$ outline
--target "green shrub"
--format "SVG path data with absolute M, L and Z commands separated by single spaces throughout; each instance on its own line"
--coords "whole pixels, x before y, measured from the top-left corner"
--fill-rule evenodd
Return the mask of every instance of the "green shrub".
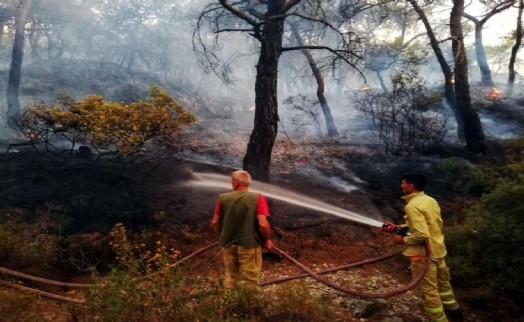
M 497 179 L 499 175 L 490 167 L 487 167 L 479 165 L 473 165 L 463 159 L 453 157 L 441 160 L 437 167 L 437 170 L 442 178 L 452 187 L 453 191 L 460 193 L 465 193 L 479 196 L 483 193 L 487 191 L 496 184 Z
M 508 291 L 520 298 L 524 296 L 523 284 L 524 286 L 524 276 L 521 271 L 524 266 L 524 224 L 524 176 L 520 176 L 517 180 L 506 179 L 500 182 L 490 193 L 483 196 L 472 214 L 473 223 L 478 237 L 473 254 L 474 263 L 488 278 L 492 288 L 500 290 Z
M 470 222 L 466 221 L 465 223 L 455 225 L 451 227 L 446 227 L 445 231 L 446 243 L 449 255 L 446 259 L 448 266 L 452 269 L 452 273 L 454 284 L 468 284 L 470 280 L 476 280 L 480 273 L 473 261 L 471 254 L 476 249 L 477 239 L 477 235 Z
M 312 293 L 311 289 L 301 283 L 261 290 L 254 289 L 220 291 L 218 282 L 209 280 L 205 277 L 194 276 L 194 272 L 173 265 L 178 259 L 178 252 L 165 246 L 162 241 L 150 242 L 143 239 L 147 236 L 142 234 L 130 237 L 123 225 L 119 224 L 111 231 L 112 243 L 119 264 L 106 276 L 95 276 L 95 285 L 86 293 L 86 306 L 71 306 L 71 313 L 77 321 L 189 321 L 248 321 L 252 322 L 273 321 L 333 321 L 336 317 L 329 302 L 322 294 Z
M 57 253 L 59 249 L 58 239 L 54 236 L 42 234 L 35 237 L 24 234 L 24 227 L 14 223 L 0 224 L 0 263 L 11 268 L 16 268 L 39 267 L 40 270 L 50 269 L 56 260 Z
M 115 154 L 121 157 L 125 157 L 146 152 L 145 146 L 150 143 L 169 149 L 178 148 L 180 144 L 178 134 L 182 128 L 195 122 L 196 118 L 175 101 L 167 91 L 157 86 L 150 86 L 149 98 L 128 104 L 121 102 L 106 102 L 102 96 L 87 96 L 82 102 L 75 102 L 70 99 L 63 99 L 59 105 L 54 107 L 36 104 L 22 117 L 19 130 L 32 143 L 44 143 L 47 150 L 54 148 L 57 141 L 70 141 L 72 148 L 76 144 L 82 144 L 88 147 L 84 153 L 84 157 L 92 157 L 91 148 L 99 152 L 98 158 L 108 154 Z
M 502 146 L 504 150 L 504 155 L 506 160 L 508 164 L 519 163 L 524 162 L 524 137 L 518 137 L 520 138 L 509 139 L 502 142 Z

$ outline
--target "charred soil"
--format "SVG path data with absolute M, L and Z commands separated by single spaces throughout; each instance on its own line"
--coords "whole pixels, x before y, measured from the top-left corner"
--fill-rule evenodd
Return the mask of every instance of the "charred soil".
M 187 151 L 161 163 L 138 162 L 125 167 L 111 162 L 96 162 L 74 157 L 50 157 L 28 152 L 4 154 L 0 161 L 1 196 L 0 201 L 0 225 L 14 227 L 29 240 L 53 240 L 56 246 L 51 264 L 39 266 L 37 262 L 21 261 L 16 254 L 3 254 L 1 266 L 48 278 L 66 281 L 89 281 L 88 269 L 95 266 L 102 274 L 115 259 L 108 244 L 108 233 L 116 223 L 123 223 L 131 233 L 145 231 L 166 241 L 185 256 L 215 241 L 217 237 L 208 227 L 216 195 L 223 190 L 201 188 L 185 184 L 193 178 L 194 172 L 230 173 L 232 166 L 183 160 Z M 307 142 L 299 146 L 280 140 L 275 148 L 273 171 L 273 184 L 376 219 L 400 221 L 402 207 L 399 201 L 398 175 L 411 168 L 429 172 L 437 159 L 428 157 L 399 162 L 378 153 L 369 147 L 349 147 L 338 143 Z M 320 270 L 376 257 L 400 249 L 392 243 L 391 236 L 376 228 L 276 200 L 270 200 L 271 220 L 274 229 L 273 238 L 277 246 L 313 270 Z M 421 306 L 420 293 L 414 289 L 396 296 L 377 301 L 355 298 L 329 288 L 309 278 L 301 281 L 329 300 L 332 311 L 337 311 L 341 321 L 426 321 Z M 407 260 L 399 254 L 386 260 L 329 274 L 327 278 L 354 290 L 382 292 L 402 287 L 410 281 Z M 487 311 L 484 302 L 495 300 L 483 297 L 477 289 L 457 282 L 455 290 L 468 321 L 522 321 L 514 307 L 502 297 L 498 299 L 500 311 Z M 26 306 L 44 321 L 69 321 L 73 318 L 59 303 L 35 297 Z M 265 252 L 263 280 L 302 273 L 297 267 L 274 252 Z M 219 278 L 221 268 L 217 249 L 194 259 L 192 273 Z M 448 210 L 455 209 L 455 201 L 446 194 L 446 185 L 435 181 L 433 188 L 443 207 L 445 217 Z M 213 147 L 195 147 L 192 156 L 202 153 L 213 154 Z M 241 152 L 232 148 L 226 157 L 232 160 L 239 159 Z M 298 282 L 291 281 L 265 286 L 269 290 Z M 54 288 L 48 290 L 64 293 L 63 289 Z M 3 288 L 4 294 L 14 292 Z M 0 308 L 7 309 L 5 302 Z

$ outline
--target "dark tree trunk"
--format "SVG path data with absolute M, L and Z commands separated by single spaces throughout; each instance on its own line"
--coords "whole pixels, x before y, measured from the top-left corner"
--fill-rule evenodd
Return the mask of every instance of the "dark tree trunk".
M 278 113 L 277 87 L 278 71 L 278 65 L 282 50 L 282 39 L 284 22 L 284 18 L 270 20 L 261 28 L 259 38 L 261 43 L 260 54 L 256 69 L 257 73 L 255 87 L 255 111 L 254 128 L 250 137 L 246 154 L 243 160 L 243 168 L 250 173 L 255 180 L 269 182 L 270 178 L 270 166 L 272 150 L 277 134 L 279 118 Z M 272 1 L 267 14 L 269 16 L 276 14 L 283 8 L 285 1 Z
M 6 93 L 7 109 L 8 122 L 17 121 L 20 117 L 19 89 L 21 81 L 21 69 L 24 51 L 25 27 L 26 20 L 29 8 L 31 4 L 31 0 L 21 0 L 19 11 L 15 23 L 15 33 L 12 52 L 12 57 Z
M 476 154 L 481 153 L 485 153 L 485 141 L 481 123 L 477 113 L 473 109 L 470 96 L 468 78 L 468 69 L 461 21 L 464 8 L 464 0 L 454 0 L 454 4 L 450 16 L 450 32 L 452 39 L 452 48 L 455 61 L 454 76 L 455 74 L 455 99 L 457 107 L 463 121 L 467 149 L 471 152 Z
M 440 48 L 439 43 L 427 18 L 424 11 L 418 4 L 416 0 L 408 0 L 411 4 L 419 16 L 425 27 L 428 36 L 430 40 L 430 44 L 438 61 L 445 78 L 444 83 L 445 97 L 447 102 L 454 114 L 457 124 L 457 134 L 460 140 L 465 140 L 464 126 L 464 122 L 462 115 L 459 111 L 455 100 L 454 85 L 453 86 L 454 79 L 453 74 Z
M 330 107 L 324 94 L 325 87 L 324 80 L 322 74 L 309 50 L 305 49 L 301 50 L 301 52 L 306 58 L 311 69 L 313 75 L 317 83 L 317 97 L 319 101 L 326 123 L 327 133 L 329 137 L 334 137 L 338 136 L 338 132 L 332 116 Z M 291 28 L 296 40 L 297 40 L 299 46 L 304 46 L 304 43 L 298 31 L 297 27 L 294 23 L 290 23 Z
M 327 133 L 329 137 L 334 137 L 338 136 L 338 132 L 331 113 L 331 110 L 326 99 L 324 95 L 324 84 L 322 81 L 322 84 L 318 83 L 317 96 L 319 100 L 326 123 Z
M 509 76 L 507 86 L 507 96 L 510 97 L 513 95 L 514 85 L 516 75 L 515 68 L 516 57 L 519 49 L 521 45 L 523 35 L 522 20 L 522 15 L 524 7 L 524 0 L 519 0 L 519 10 L 517 19 L 516 38 L 516 42 L 512 48 L 510 60 L 508 67 L 509 72 Z

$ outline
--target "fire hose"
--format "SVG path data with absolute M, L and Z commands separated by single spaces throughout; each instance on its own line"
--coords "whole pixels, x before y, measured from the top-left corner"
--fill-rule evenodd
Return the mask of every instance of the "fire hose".
M 318 272 L 314 272 L 280 249 L 276 247 L 273 248 L 280 254 L 292 262 L 307 274 L 304 274 L 275 280 L 262 283 L 264 285 L 280 282 L 287 280 L 309 276 L 329 287 L 330 287 L 343 293 L 363 298 L 386 298 L 401 294 L 414 287 L 426 273 L 431 259 L 431 254 L 427 241 L 424 245 L 426 253 L 426 257 L 424 267 L 417 276 L 414 276 L 412 280 L 407 284 L 400 288 L 382 293 L 374 292 L 359 291 L 346 288 L 332 282 L 320 276 L 322 274 L 332 272 L 351 267 L 359 266 L 367 264 L 391 257 L 399 253 L 386 254 L 375 258 L 353 263 L 338 267 Z
M 261 286 L 278 283 L 299 278 L 310 277 L 327 286 L 343 293 L 362 298 L 385 298 L 395 296 L 403 293 L 414 287 L 426 273 L 431 260 L 431 252 L 428 240 L 424 244 L 425 254 L 426 254 L 424 267 L 409 283 L 400 288 L 380 293 L 379 292 L 359 291 L 347 288 L 337 284 L 319 275 L 364 265 L 386 259 L 398 254 L 398 252 L 390 253 L 373 258 L 351 263 L 336 267 L 315 272 L 308 268 L 297 260 L 279 248 L 274 245 L 273 250 L 293 263 L 305 273 L 297 275 L 280 278 L 262 282 Z M 74 288 L 87 288 L 92 286 L 92 284 L 83 284 L 67 283 L 45 279 L 21 273 L 0 267 L 0 273 L 11 275 L 51 285 Z M 61 296 L 51 293 L 9 282 L 0 280 L 0 284 L 11 288 L 15 288 L 33 293 L 56 300 L 82 304 L 86 302 L 80 300 Z M 208 250 L 218 246 L 217 241 L 204 247 L 194 252 L 169 266 L 172 268 Z M 404 231 L 389 231 L 398 234 L 407 233 Z
M 0 267 L 0 273 L 5 275 L 9 275 L 18 277 L 45 284 L 56 286 L 72 288 L 87 288 L 92 286 L 92 284 L 86 284 L 68 283 L 52 280 L 41 278 L 11 270 L 6 268 Z M 62 296 L 32 288 L 21 285 L 11 282 L 0 280 L 0 285 L 40 295 L 49 298 L 62 301 L 81 304 L 85 301 L 72 298 Z

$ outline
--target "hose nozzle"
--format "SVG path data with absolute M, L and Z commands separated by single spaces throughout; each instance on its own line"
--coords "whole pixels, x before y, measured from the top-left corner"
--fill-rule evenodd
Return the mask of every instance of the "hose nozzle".
M 387 232 L 394 234 L 396 234 L 402 236 L 408 236 L 409 234 L 409 227 L 405 226 L 405 227 L 395 225 L 395 224 L 388 223 L 384 223 L 382 226 L 382 229 Z

